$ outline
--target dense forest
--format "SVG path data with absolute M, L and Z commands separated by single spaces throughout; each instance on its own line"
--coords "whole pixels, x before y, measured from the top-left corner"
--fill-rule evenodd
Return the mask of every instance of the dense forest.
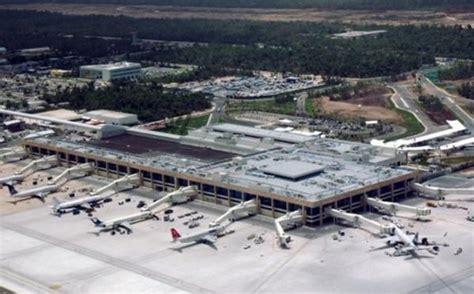
M 143 60 L 147 59 L 162 62 L 189 63 L 207 67 L 228 68 L 243 70 L 260 70 L 289 71 L 297 73 L 316 73 L 331 75 L 362 77 L 394 75 L 419 68 L 423 64 L 434 63 L 434 57 L 439 56 L 474 59 L 474 30 L 470 28 L 429 26 L 350 26 L 336 23 L 327 24 L 300 22 L 272 22 L 208 20 L 145 19 L 105 16 L 68 16 L 52 13 L 0 10 L 0 46 L 4 46 L 11 50 L 28 47 L 41 46 L 50 46 L 66 54 L 95 55 L 135 51 L 139 49 L 128 46 L 131 32 L 137 32 L 140 38 L 174 41 L 201 42 L 190 47 L 161 45 L 144 55 L 132 55 Z M 333 33 L 345 31 L 347 29 L 384 29 L 388 31 L 380 36 L 348 40 L 331 38 Z M 122 41 L 107 41 L 99 39 L 84 39 L 84 35 L 110 36 L 123 38 Z M 87 53 L 89 47 L 92 54 Z
M 401 9 L 406 10 L 436 8 L 461 8 L 474 7 L 472 0 L 0 0 L 0 3 L 14 4 L 33 3 L 76 3 L 99 4 L 113 4 L 128 5 L 151 4 L 156 5 L 179 6 L 216 7 L 231 7 L 254 8 L 313 8 L 336 9 L 365 9 L 369 10 L 390 9 Z
M 69 107 L 76 110 L 83 109 L 91 110 L 100 109 L 106 109 L 134 113 L 136 113 L 141 121 L 148 122 L 176 116 L 188 114 L 194 111 L 200 111 L 210 108 L 211 105 L 209 101 L 204 95 L 199 93 L 193 94 L 178 92 L 165 92 L 159 84 L 155 83 L 148 83 L 146 84 L 122 81 L 117 81 L 110 87 L 96 90 L 92 84 L 86 87 L 67 89 L 55 95 L 46 95 L 42 98 L 49 103 L 55 104 L 63 102 L 69 102 Z
M 303 41 L 329 38 L 331 34 L 344 32 L 347 26 L 342 24 L 321 24 L 305 22 L 295 22 L 291 23 L 279 22 L 269 22 L 225 20 L 215 20 L 161 19 L 141 19 L 119 16 L 82 16 L 64 15 L 57 13 L 26 11 L 0 10 L 0 39 L 3 43 L 4 37 L 9 37 L 8 47 L 12 49 L 21 48 L 23 42 L 28 42 L 28 36 L 39 37 L 46 35 L 88 35 L 118 37 L 130 39 L 132 32 L 136 32 L 139 38 L 169 41 L 184 41 L 189 42 L 249 45 L 260 43 L 276 46 L 288 46 Z M 354 27 L 361 29 L 374 27 Z M 19 37 L 15 43 L 15 36 Z
M 474 83 L 466 83 L 468 82 L 461 84 L 460 88 L 459 86 L 458 89 L 458 93 L 462 96 L 469 99 L 473 99 L 474 101 Z

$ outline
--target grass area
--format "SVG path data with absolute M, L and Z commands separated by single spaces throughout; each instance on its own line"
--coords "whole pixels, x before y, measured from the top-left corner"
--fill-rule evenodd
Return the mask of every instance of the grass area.
M 165 129 L 161 130 L 161 131 L 178 135 L 187 135 L 189 130 L 196 129 L 205 126 L 209 118 L 209 115 L 205 115 L 203 116 L 180 119 L 169 125 Z
M 400 125 L 407 130 L 403 134 L 387 138 L 386 140 L 389 141 L 415 135 L 420 133 L 424 131 L 424 127 L 423 126 L 417 119 L 413 114 L 407 111 L 396 108 L 392 101 L 390 99 L 389 101 L 389 109 L 395 111 L 400 114 L 404 122 Z
M 236 102 L 230 103 L 226 109 L 229 112 L 233 112 L 256 111 L 273 113 L 289 115 L 294 115 L 296 110 L 296 101 L 291 100 L 278 102 L 274 100 L 256 101 L 246 101 Z
M 305 111 L 310 117 L 314 117 L 315 116 L 315 112 L 313 102 L 314 102 L 314 98 L 311 97 L 307 97 L 305 101 Z

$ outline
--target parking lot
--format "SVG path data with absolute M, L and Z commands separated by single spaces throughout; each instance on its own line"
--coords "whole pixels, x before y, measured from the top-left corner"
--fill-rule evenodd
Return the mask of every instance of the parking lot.
M 437 235 L 440 242 L 448 243 L 450 247 L 443 247 L 437 256 L 420 251 L 421 258 L 387 256 L 394 248 L 382 249 L 384 241 L 363 230 L 337 225 L 326 226 L 318 229 L 301 228 L 288 232 L 294 238 L 290 249 L 282 249 L 277 245 L 272 221 L 259 216 L 232 223 L 226 231 L 235 231 L 218 239 L 215 249 L 208 245 L 171 243 L 170 228 L 176 228 L 184 235 L 200 230 L 224 212 L 223 208 L 215 207 L 197 201 L 172 207 L 172 222 L 163 220 L 166 204 L 157 215 L 161 220 L 150 220 L 132 225 L 133 234 L 99 234 L 86 213 L 53 216 L 49 207 L 54 196 L 65 201 L 73 190 L 76 198 L 86 194 L 78 191 L 84 188 L 98 188 L 108 181 L 104 178 L 89 177 L 67 183 L 68 191 L 48 195 L 45 205 L 36 199 L 10 204 L 6 188 L 0 191 L 1 210 L 0 285 L 21 293 L 70 292 L 74 293 L 187 292 L 300 292 L 304 291 L 331 292 L 381 292 L 441 292 L 467 293 L 473 291 L 474 279 L 473 223 L 466 220 L 466 210 L 442 207 L 432 208 L 433 213 L 431 222 L 417 222 L 406 218 L 396 217 L 396 221 L 404 224 L 406 230 L 419 231 L 421 235 Z M 101 220 L 137 212 L 138 201 L 151 202 L 151 198 L 159 197 L 156 192 L 141 188 L 119 194 L 93 214 Z M 191 229 L 183 223 L 194 217 L 203 215 L 199 227 Z M 10 165 L 2 165 L 0 176 L 10 173 L 17 167 Z M 17 187 L 19 191 L 30 185 L 36 174 Z M 456 202 L 474 212 L 474 202 Z M 41 177 L 59 173 L 59 169 L 40 172 Z M 408 203 L 421 204 L 427 200 L 413 199 Z M 265 242 L 256 245 L 254 240 L 260 235 Z M 382 221 L 380 215 L 367 214 Z M 462 248 L 462 253 L 453 255 L 458 248 Z M 179 218 L 194 211 L 198 213 Z

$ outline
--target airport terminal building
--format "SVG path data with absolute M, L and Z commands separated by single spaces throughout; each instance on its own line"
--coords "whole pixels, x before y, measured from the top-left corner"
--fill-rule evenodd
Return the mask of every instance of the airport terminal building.
M 330 207 L 343 209 L 349 212 L 362 212 L 366 210 L 365 197 L 377 197 L 397 202 L 411 195 L 411 182 L 416 180 L 418 172 L 398 167 L 404 160 L 404 155 L 396 154 L 393 150 L 359 143 L 313 137 L 229 124 L 220 124 L 193 131 L 188 136 L 179 136 L 142 130 L 134 128 L 123 129 L 123 133 L 101 139 L 75 139 L 62 137 L 36 138 L 23 140 L 22 144 L 34 157 L 56 154 L 63 166 L 71 166 L 80 163 L 91 162 L 96 166 L 95 174 L 111 178 L 117 178 L 127 174 L 139 173 L 142 185 L 160 191 L 170 191 L 182 186 L 193 185 L 199 190 L 198 199 L 220 205 L 231 206 L 250 199 L 256 199 L 260 214 L 276 218 L 287 212 L 302 210 L 306 226 L 316 226 L 334 221 L 332 217 L 325 214 L 325 208 Z

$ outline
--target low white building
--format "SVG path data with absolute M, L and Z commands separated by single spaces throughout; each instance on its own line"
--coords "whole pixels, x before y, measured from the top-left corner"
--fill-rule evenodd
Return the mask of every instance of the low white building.
M 107 81 L 115 80 L 120 79 L 136 79 L 142 75 L 142 68 L 139 63 L 121 62 L 120 63 L 80 66 L 80 77 L 88 79 L 99 79 Z
M 137 123 L 138 119 L 136 114 L 132 114 L 126 113 L 107 110 L 94 110 L 96 111 L 91 111 L 83 114 L 83 117 L 103 122 L 107 124 L 118 125 L 132 125 Z

